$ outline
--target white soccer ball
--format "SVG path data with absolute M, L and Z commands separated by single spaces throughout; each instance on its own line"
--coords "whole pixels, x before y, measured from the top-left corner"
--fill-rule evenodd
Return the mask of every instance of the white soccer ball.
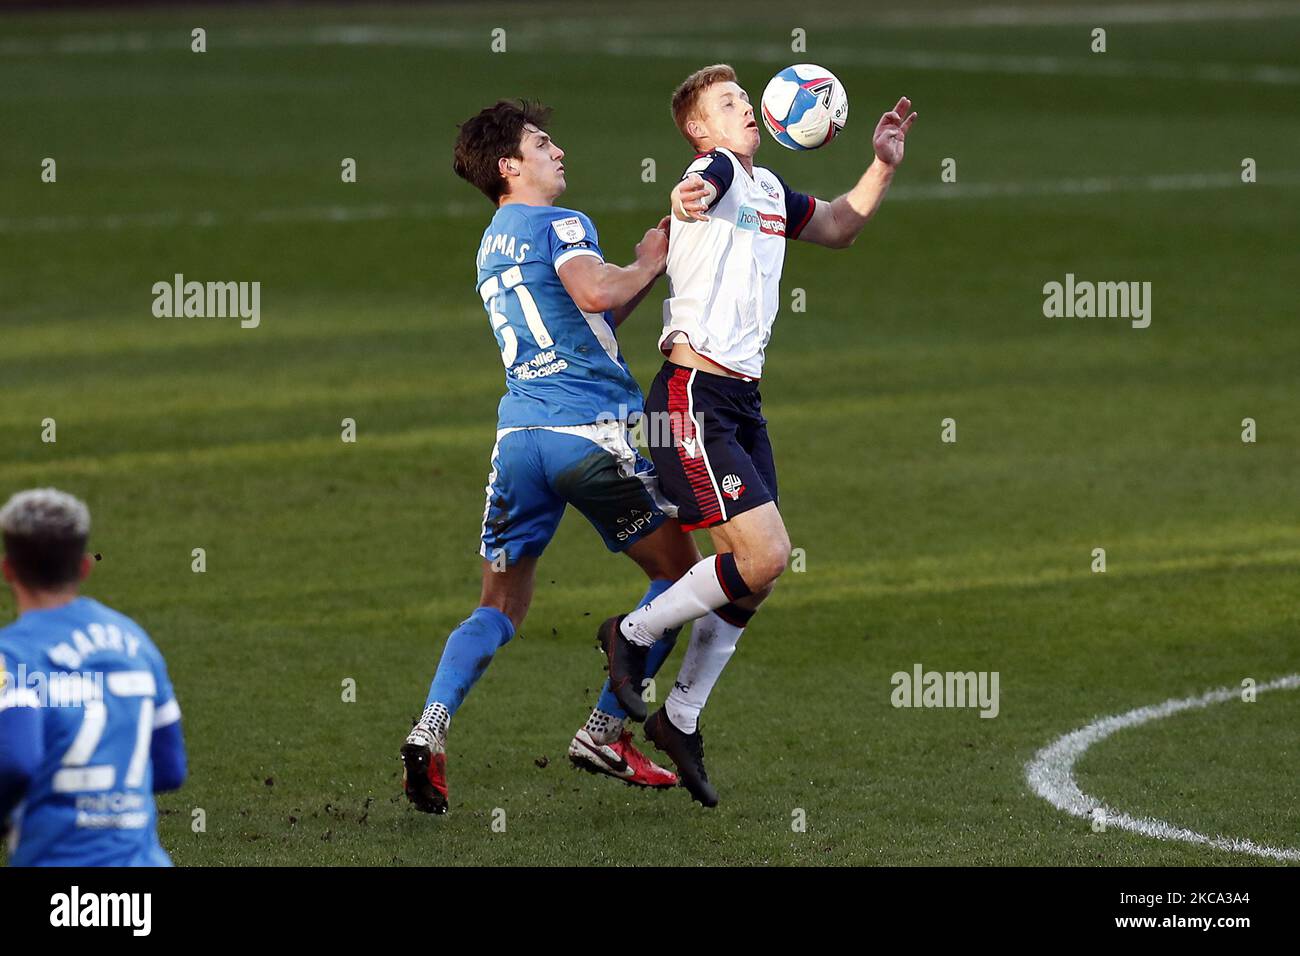
M 781 71 L 768 82 L 761 99 L 761 110 L 764 123 L 778 143 L 792 150 L 811 150 L 826 145 L 844 128 L 848 115 L 847 95 L 841 83 L 828 69 L 812 64 L 796 64 Z

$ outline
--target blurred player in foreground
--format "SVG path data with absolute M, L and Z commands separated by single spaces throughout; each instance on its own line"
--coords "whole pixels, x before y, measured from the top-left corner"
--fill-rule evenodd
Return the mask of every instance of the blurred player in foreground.
M 86 866 L 171 866 L 171 861 L 157 838 L 154 793 L 180 788 L 187 772 L 179 709 L 162 655 L 142 628 L 131 619 L 77 592 L 93 564 L 85 550 L 90 528 L 89 509 L 75 497 L 49 488 L 17 493 L 0 511 L 4 550 L 3 573 L 20 611 L 17 621 L 0 630 L 0 822 L 9 821 L 9 865 Z

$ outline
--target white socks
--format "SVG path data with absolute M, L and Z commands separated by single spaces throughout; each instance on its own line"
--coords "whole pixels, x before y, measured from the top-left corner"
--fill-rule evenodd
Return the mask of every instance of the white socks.
M 622 633 L 630 642 L 648 647 L 663 637 L 666 631 L 683 625 L 731 601 L 719 581 L 715 555 L 701 560 L 661 595 L 627 615 L 621 623 Z M 691 648 L 695 646 L 695 637 L 692 633 Z M 701 626 L 697 622 L 693 631 Z
M 617 740 L 621 735 L 624 724 L 623 719 L 594 708 L 584 727 L 593 740 L 601 744 L 608 744 Z
M 426 707 L 412 731 L 413 736 L 420 728 L 425 729 L 440 745 L 445 746 L 446 737 L 451 719 L 451 715 L 446 707 L 440 702 L 436 701 Z
M 668 716 L 674 725 L 685 733 L 693 733 L 697 730 L 698 717 L 722 671 L 736 649 L 737 642 L 744 629 L 725 622 L 715 614 L 707 613 L 693 624 L 689 644 L 673 687 L 664 705 Z

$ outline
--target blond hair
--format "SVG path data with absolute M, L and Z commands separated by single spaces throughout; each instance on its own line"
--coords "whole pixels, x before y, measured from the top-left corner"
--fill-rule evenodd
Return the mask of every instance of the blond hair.
M 686 124 L 695 114 L 699 98 L 706 89 L 718 82 L 737 82 L 737 74 L 730 65 L 721 63 L 705 67 L 691 74 L 674 91 L 671 102 L 672 115 L 679 130 L 691 145 L 695 146 L 695 139 L 687 132 Z

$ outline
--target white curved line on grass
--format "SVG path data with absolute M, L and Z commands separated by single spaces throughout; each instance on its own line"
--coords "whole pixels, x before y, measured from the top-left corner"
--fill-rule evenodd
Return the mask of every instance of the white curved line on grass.
M 1178 841 L 1283 861 L 1300 861 L 1300 849 L 1270 847 L 1250 840 L 1206 835 L 1152 818 L 1137 818 L 1105 806 L 1100 800 L 1082 792 L 1074 778 L 1074 766 L 1089 747 L 1122 729 L 1137 726 L 1191 709 L 1199 709 L 1240 698 L 1241 688 L 1219 688 L 1196 697 L 1169 700 L 1157 705 L 1141 707 L 1122 714 L 1103 718 L 1065 735 L 1039 751 L 1025 767 L 1026 779 L 1033 791 L 1057 808 L 1077 817 L 1092 817 L 1097 810 L 1103 811 L 1105 824 L 1161 840 Z M 1300 674 L 1292 674 L 1258 685 L 1256 691 L 1300 689 Z

